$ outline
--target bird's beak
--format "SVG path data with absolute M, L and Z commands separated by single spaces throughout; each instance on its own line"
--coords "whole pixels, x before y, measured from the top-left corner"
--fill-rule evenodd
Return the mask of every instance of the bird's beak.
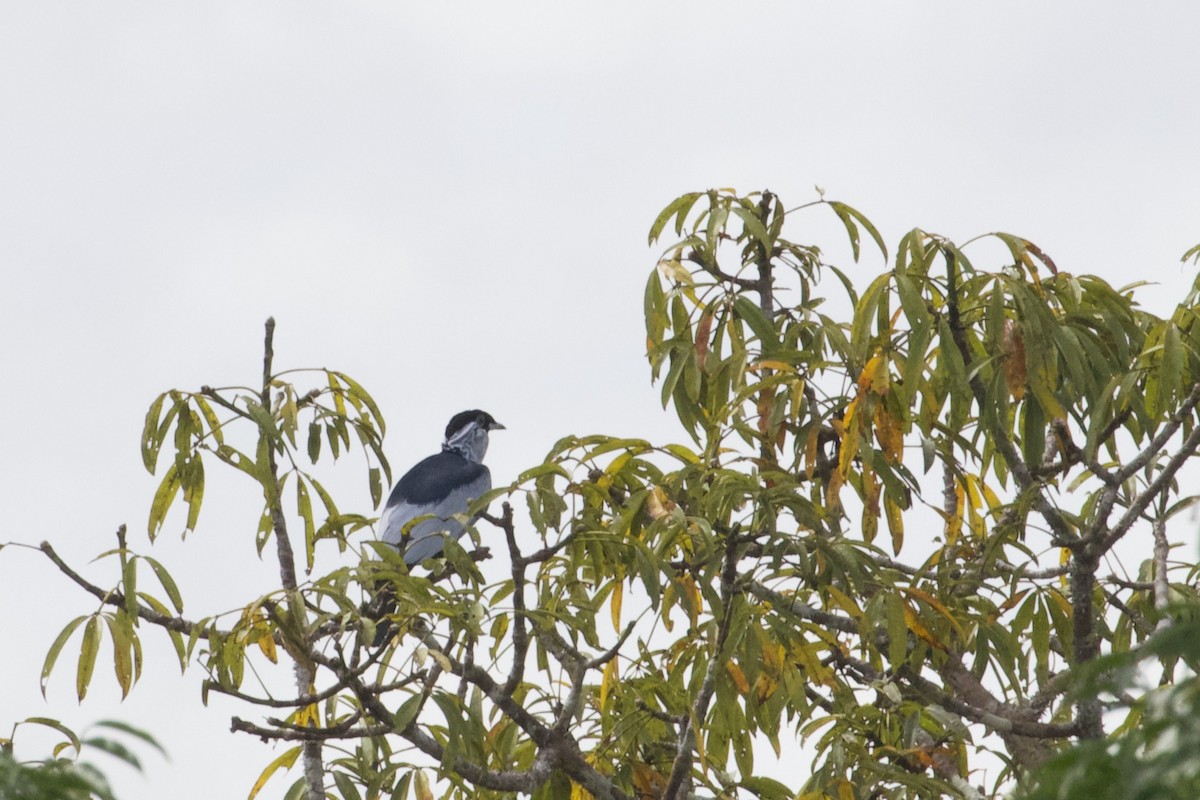
M 506 430 L 506 426 L 498 422 L 493 421 L 488 427 L 488 431 L 495 430 Z

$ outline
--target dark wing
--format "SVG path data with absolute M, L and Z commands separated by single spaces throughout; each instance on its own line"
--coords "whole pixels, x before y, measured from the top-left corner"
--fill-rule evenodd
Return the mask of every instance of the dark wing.
M 442 552 L 444 536 L 461 537 L 465 531 L 462 524 L 450 517 L 467 513 L 470 502 L 491 489 L 490 472 L 486 466 L 470 461 L 453 452 L 443 452 L 423 460 L 402 477 L 389 497 L 381 516 L 379 527 L 380 539 L 403 550 L 405 562 L 411 566 Z M 428 518 L 409 525 L 423 516 Z

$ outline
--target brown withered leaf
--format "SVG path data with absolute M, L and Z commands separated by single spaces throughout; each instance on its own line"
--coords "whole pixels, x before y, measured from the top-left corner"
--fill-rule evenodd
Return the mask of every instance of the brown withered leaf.
M 711 330 L 714 318 L 711 310 L 706 310 L 702 315 L 695 331 L 695 350 L 698 367 L 704 370 L 711 339 Z
M 1024 397 L 1027 383 L 1026 358 L 1023 336 L 1018 326 L 1014 320 L 1008 319 L 1005 323 L 1003 345 L 1005 353 L 1004 366 L 1006 386 L 1010 394 L 1014 399 L 1019 400 Z

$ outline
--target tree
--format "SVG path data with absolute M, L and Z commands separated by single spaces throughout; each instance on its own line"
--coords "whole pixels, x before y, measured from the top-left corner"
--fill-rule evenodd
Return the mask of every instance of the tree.
M 844 224 L 856 261 L 865 236 L 889 259 L 882 236 L 860 211 L 825 198 L 788 210 L 774 194 L 709 191 L 678 197 L 654 221 L 649 241 L 675 234 L 644 289 L 648 357 L 663 397 L 693 439 L 687 444 L 568 435 L 537 465 L 479 502 L 507 544 L 505 578 L 487 581 L 478 563 L 499 548 L 447 547 L 444 563 L 410 572 L 391 549 L 370 541 L 370 512 L 344 513 L 317 477 L 316 466 L 358 444 L 366 454 L 373 503 L 390 475 L 380 449 L 384 419 L 364 388 L 343 373 L 321 369 L 316 386 L 298 386 L 273 366 L 273 323 L 268 322 L 262 376 L 256 388 L 165 392 L 148 413 L 142 451 L 152 472 L 165 446 L 171 456 L 150 513 L 150 539 L 180 497 L 195 528 L 203 499 L 205 463 L 227 464 L 263 488 L 264 512 L 252 529 L 260 555 L 274 539 L 281 587 L 230 615 L 188 620 L 166 567 L 118 541 L 116 588 L 103 590 L 66 565 L 47 542 L 40 547 L 69 578 L 101 600 L 102 609 L 67 626 L 46 657 L 47 676 L 74 631 L 84 627 L 77 677 L 81 698 L 104 630 L 113 638 L 117 679 L 127 691 L 140 668 L 139 638 L 149 625 L 167 632 L 183 663 L 205 671 L 204 691 L 228 694 L 265 711 L 233 722 L 233 730 L 296 744 L 267 766 L 254 790 L 301 758 L 304 770 L 288 797 L 430 797 L 435 771 L 447 796 L 571 798 L 871 798 L 995 796 L 1031 774 L 1069 744 L 1104 738 L 1107 706 L 1135 703 L 1122 725 L 1137 725 L 1137 688 L 1116 696 L 1072 688 L 1114 654 L 1136 654 L 1162 666 L 1162 682 L 1175 681 L 1176 661 L 1141 649 L 1154 631 L 1172 625 L 1177 600 L 1196 599 L 1191 566 L 1171 560 L 1170 520 L 1194 500 L 1177 478 L 1200 444 L 1200 331 L 1195 288 L 1170 318 L 1157 318 L 1099 278 L 1060 272 L 1045 251 L 1017 235 L 988 234 L 1004 255 L 990 272 L 946 238 L 916 229 L 901 237 L 890 267 L 861 291 L 814 246 L 784 238 L 799 216 L 825 208 Z M 287 700 L 256 693 L 242 683 L 245 664 L 291 660 L 293 692 Z M 813 765 L 789 785 L 756 762 L 755 742 L 794 754 L 798 734 Z M 381 581 L 393 587 L 397 638 L 381 651 L 368 648 L 378 623 L 370 600 Z M 317 569 L 325 539 L 358 556 L 353 564 Z M 847 310 L 840 318 L 820 290 L 825 276 L 838 277 Z M 1136 538 L 1149 556 L 1124 574 L 1117 551 Z M 145 592 L 145 570 L 152 571 L 166 600 Z
M 166 754 L 153 737 L 141 730 L 117 721 L 100 721 L 82 737 L 56 720 L 34 717 L 15 723 L 8 737 L 0 739 L 0 799 L 9 800 L 116 800 L 103 772 L 93 764 L 82 759 L 84 753 L 105 753 L 139 771 L 142 765 L 136 754 L 123 739 L 131 737 Z M 21 726 L 51 728 L 64 738 L 54 747 L 52 756 L 38 761 L 20 761 L 14 753 L 14 741 Z M 113 731 L 124 735 L 114 738 Z

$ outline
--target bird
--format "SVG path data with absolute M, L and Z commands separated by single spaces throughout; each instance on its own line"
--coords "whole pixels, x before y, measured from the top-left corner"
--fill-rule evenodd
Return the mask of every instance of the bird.
M 455 414 L 447 425 L 441 451 L 418 462 L 399 479 L 384 505 L 379 522 L 379 538 L 401 551 L 405 564 L 411 568 L 442 553 L 447 538 L 459 539 L 465 532 L 465 525 L 455 515 L 466 515 L 472 502 L 490 490 L 492 485 L 490 471 L 482 462 L 488 448 L 490 432 L 506 428 L 485 411 L 474 409 Z M 390 639 L 391 626 L 383 623 L 378 629 L 375 645 L 380 645 Z M 386 588 L 383 593 L 381 612 L 387 614 L 395 607 L 394 598 Z M 477 513 L 466 524 L 471 524 L 479 517 Z
M 506 429 L 490 413 L 475 409 L 461 412 L 453 416 L 447 425 L 441 451 L 420 461 L 401 477 L 387 499 L 380 518 L 380 539 L 402 550 L 405 564 L 411 567 L 442 553 L 446 536 L 457 539 L 465 533 L 465 526 L 454 516 L 467 514 L 470 503 L 492 488 L 490 471 L 482 462 L 488 448 L 490 431 Z

